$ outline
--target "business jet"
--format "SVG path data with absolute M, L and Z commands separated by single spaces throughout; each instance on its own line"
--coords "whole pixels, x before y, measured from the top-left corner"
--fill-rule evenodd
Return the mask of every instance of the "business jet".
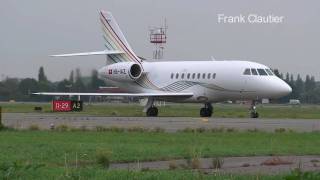
M 148 100 L 143 110 L 147 116 L 158 116 L 158 110 L 154 103 L 157 101 L 163 101 L 185 103 L 202 103 L 205 105 L 200 110 L 200 117 L 211 117 L 213 113 L 213 108 L 211 103 L 221 102 L 229 100 L 247 100 L 252 101 L 250 112 L 251 118 L 257 118 L 259 115 L 255 107 L 257 101 L 263 98 L 275 99 L 289 94 L 292 90 L 290 86 L 274 74 L 270 68 L 264 65 L 254 62 L 234 60 L 220 61 L 213 60 L 203 61 L 152 61 L 144 60 L 135 54 L 119 27 L 116 21 L 110 12 L 100 11 L 100 17 L 106 49 L 102 51 L 69 54 L 51 55 L 55 57 L 85 56 L 92 55 L 104 55 L 108 58 L 105 66 L 98 70 L 100 78 L 116 87 L 126 90 L 126 93 L 111 93 L 43 92 L 33 93 L 39 95 L 64 96 L 129 96 L 134 97 L 147 98 Z

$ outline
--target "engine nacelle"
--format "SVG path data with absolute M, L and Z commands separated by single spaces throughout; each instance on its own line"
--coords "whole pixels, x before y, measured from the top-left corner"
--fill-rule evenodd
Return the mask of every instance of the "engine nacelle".
M 139 79 L 143 72 L 141 65 L 138 64 L 133 62 L 119 62 L 121 63 L 110 64 L 112 65 L 105 66 L 100 74 L 106 78 L 111 80 L 118 81 L 134 81 L 138 79 Z

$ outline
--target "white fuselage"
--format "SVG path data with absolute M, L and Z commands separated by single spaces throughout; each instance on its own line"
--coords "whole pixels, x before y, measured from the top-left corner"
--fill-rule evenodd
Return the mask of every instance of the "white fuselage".
M 151 62 L 146 61 L 141 64 L 143 68 L 143 74 L 138 80 L 130 81 L 119 81 L 107 79 L 105 75 L 107 72 L 107 66 L 100 69 L 99 72 L 100 76 L 109 84 L 111 84 L 129 92 L 139 93 L 154 92 L 191 92 L 195 95 L 186 99 L 163 99 L 168 101 L 191 102 L 217 102 L 229 100 L 255 100 L 264 98 L 268 98 L 272 99 L 284 96 L 290 93 L 291 89 L 289 85 L 275 75 L 262 75 L 244 74 L 245 69 L 271 69 L 266 66 L 258 63 L 246 61 L 171 61 Z

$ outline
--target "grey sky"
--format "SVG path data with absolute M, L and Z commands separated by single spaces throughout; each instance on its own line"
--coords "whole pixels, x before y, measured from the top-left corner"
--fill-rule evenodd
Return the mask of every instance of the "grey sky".
M 213 56 L 217 59 L 236 59 L 257 61 L 273 68 L 278 68 L 283 72 L 298 72 L 303 75 L 308 74 L 316 75 L 316 80 L 320 79 L 319 67 L 320 63 L 319 52 L 320 34 L 320 1 L 316 0 L 303 1 L 281 0 L 256 1 L 252 0 L 219 0 L 201 0 L 197 1 L 181 0 L 92 0 L 88 1 L 70 0 L 56 0 L 52 1 L 34 0 L 29 1 L 15 0 L 1 0 L 0 13 L 0 74 L 2 78 L 6 76 L 15 77 L 36 77 L 39 66 L 44 65 L 49 80 L 59 80 L 68 76 L 71 70 L 79 67 L 86 75 L 94 68 L 98 68 L 104 65 L 104 56 L 61 58 L 51 58 L 47 56 L 53 54 L 92 51 L 104 49 L 98 17 L 98 10 L 108 10 L 113 13 L 130 44 L 138 55 L 151 58 L 153 46 L 148 41 L 148 27 L 161 24 L 164 18 L 167 18 L 169 28 L 168 33 L 169 38 L 165 53 L 165 57 L 169 59 L 184 59 L 205 60 Z M 221 13 L 228 15 L 246 15 L 253 13 L 264 15 L 273 14 L 279 16 L 285 16 L 284 23 L 280 24 L 219 24 L 216 16 Z

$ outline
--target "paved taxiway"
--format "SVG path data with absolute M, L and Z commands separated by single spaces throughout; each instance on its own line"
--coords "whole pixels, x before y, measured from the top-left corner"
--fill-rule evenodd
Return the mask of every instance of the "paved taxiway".
M 51 113 L 3 113 L 3 123 L 7 126 L 19 129 L 27 129 L 32 125 L 36 125 L 42 129 L 49 129 L 51 124 L 57 126 L 64 124 L 70 127 L 79 128 L 84 126 L 89 129 L 97 126 L 110 127 L 119 127 L 128 128 L 132 127 L 155 128 L 159 127 L 168 132 L 175 132 L 187 128 L 201 128 L 201 127 L 209 129 L 214 128 L 234 128 L 238 130 L 257 129 L 267 131 L 273 131 L 280 128 L 290 129 L 295 131 L 302 132 L 320 131 L 320 120 L 302 119 L 267 119 L 261 118 L 257 119 L 245 118 L 214 118 L 178 117 L 106 117 L 82 115 Z

